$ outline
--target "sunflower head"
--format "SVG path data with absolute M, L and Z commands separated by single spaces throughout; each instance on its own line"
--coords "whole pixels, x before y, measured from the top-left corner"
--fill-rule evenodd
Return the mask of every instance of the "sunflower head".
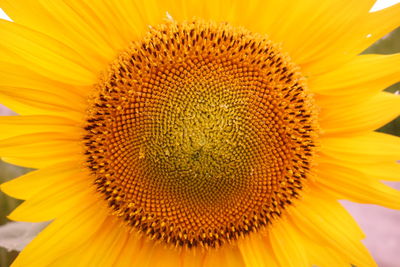
M 36 168 L 34 172 L 2 185 L 3 190 L 26 201 L 9 216 L 16 221 L 53 221 L 16 259 L 14 266 L 70 266 L 78 262 L 83 266 L 206 266 L 278 266 L 299 267 L 322 266 L 374 266 L 374 262 L 360 241 L 364 235 L 337 200 L 344 199 L 399 208 L 400 192 L 381 184 L 380 179 L 396 180 L 400 147 L 398 138 L 373 132 L 377 128 L 398 115 L 399 96 L 379 92 L 399 77 L 399 55 L 358 55 L 376 39 L 399 25 L 399 6 L 375 13 L 370 13 L 371 1 L 328 0 L 324 1 L 237 0 L 143 1 L 110 0 L 32 1 L 0 1 L 15 22 L 0 22 L 1 49 L 0 78 L 0 100 L 23 116 L 0 117 L 0 155 L 11 162 Z M 166 10 L 174 16 L 164 20 Z
M 309 175 L 317 132 L 315 107 L 298 68 L 265 36 L 225 24 L 194 20 L 181 23 L 171 22 L 152 28 L 142 41 L 135 42 L 113 62 L 103 79 L 96 86 L 97 95 L 88 111 L 85 141 L 87 161 L 98 190 L 118 216 L 129 224 L 150 236 L 176 245 L 191 247 L 200 245 L 214 247 L 262 228 L 281 213 L 298 195 Z

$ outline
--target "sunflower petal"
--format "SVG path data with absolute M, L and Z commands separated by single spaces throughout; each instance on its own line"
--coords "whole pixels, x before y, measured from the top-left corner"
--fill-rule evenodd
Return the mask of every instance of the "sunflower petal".
M 75 173 L 74 175 L 62 180 L 61 183 L 54 183 L 50 184 L 26 200 L 13 211 L 8 217 L 12 220 L 19 221 L 34 222 L 49 221 L 62 215 L 71 208 L 79 205 L 83 195 L 93 194 L 91 186 L 91 181 L 87 179 L 86 173 Z
M 129 236 L 127 242 L 118 258 L 118 262 L 119 266 L 124 267 L 138 266 L 149 267 L 150 258 L 149 256 L 152 252 L 154 245 L 149 242 L 145 242 L 144 238 L 139 238 L 135 232 L 132 232 Z M 136 257 L 132 257 L 133 254 Z
M 0 34 L 2 37 L 0 55 L 3 61 L 15 63 L 16 62 L 24 66 L 39 70 L 45 76 L 62 81 L 66 83 L 82 85 L 92 84 L 96 79 L 96 75 L 79 61 L 80 55 L 76 52 L 60 42 L 50 37 L 12 22 L 0 20 Z
M 30 134 L 13 137 L 6 139 L 0 141 L 0 154 L 6 162 L 14 163 L 23 163 L 24 166 L 34 168 L 39 168 L 51 165 L 61 161 L 65 161 L 68 159 L 76 159 L 76 156 L 81 154 L 81 148 L 76 136 L 57 133 L 40 133 L 36 134 Z
M 154 14 L 157 9 L 155 8 L 148 11 L 152 1 L 141 2 L 133 1 L 111 1 L 105 2 L 100 0 L 80 1 L 39 1 L 29 0 L 25 1 L 17 0 L 13 1 L 5 0 L 1 0 L 0 5 L 11 18 L 16 22 L 40 32 L 46 33 L 67 45 L 76 51 L 81 51 L 81 57 L 83 62 L 91 62 L 88 66 L 96 73 L 100 71 L 116 56 L 116 52 L 121 50 L 127 47 L 131 41 L 136 39 L 138 35 L 142 35 L 147 29 L 147 25 L 152 24 L 154 25 L 154 21 L 147 21 L 142 19 L 147 17 L 142 14 Z M 160 21 L 162 17 L 160 16 L 156 21 Z M 23 4 L 25 8 L 18 8 Z M 109 4 L 113 8 L 108 8 Z
M 266 238 L 261 235 L 253 234 L 248 237 L 239 243 L 239 247 L 241 251 L 243 259 L 246 265 L 244 266 L 264 267 L 266 262 L 271 266 L 278 266 L 278 264 L 275 259 L 275 258 L 272 254 L 272 249 L 269 245 L 269 243 Z
M 68 12 L 71 9 L 62 1 L 58 1 L 59 8 L 53 11 L 48 9 L 45 5 L 50 1 L 36 1 L 32 0 L 22 1 L 18 1 L 0 0 L 0 6 L 11 18 L 15 22 L 40 32 L 46 33 L 60 41 L 77 51 L 82 51 L 81 59 L 89 63 L 98 70 L 111 58 L 104 57 L 107 55 L 112 56 L 112 50 L 91 26 L 87 24 L 85 20 L 81 18 L 72 11 Z M 68 11 L 57 13 L 64 8 Z M 22 5 L 26 8 L 18 8 Z
M 70 84 L 63 83 L 59 81 L 44 76 L 40 73 L 33 69 L 31 69 L 27 66 L 19 65 L 14 63 L 6 62 L 0 62 L 0 86 L 4 87 L 8 87 L 27 88 L 43 91 L 67 98 L 71 101 L 76 101 L 77 103 L 80 101 L 85 101 L 87 94 L 85 91 L 89 90 L 91 88 L 83 88 L 79 86 L 74 86 Z
M 50 114 L 63 115 L 75 119 L 82 119 L 82 112 L 84 109 L 83 103 L 70 101 L 75 104 L 72 108 L 70 102 L 69 107 L 66 98 L 64 98 L 45 91 L 26 88 L 8 87 L 0 87 L 0 99 L 3 104 L 14 111 L 20 114 L 25 115 Z
M 94 266 L 99 267 L 118 266 L 117 259 L 126 242 L 129 237 L 129 233 L 126 227 L 119 225 L 119 223 L 109 218 L 104 223 L 99 231 L 84 243 L 78 251 L 79 262 L 83 266 Z M 69 260 L 72 255 L 66 254 L 61 257 L 55 262 L 56 266 L 71 266 L 73 261 Z
M 98 200 L 93 197 L 83 196 L 80 200 L 80 204 L 74 207 L 60 217 L 55 220 L 36 237 L 19 255 L 12 265 L 14 267 L 20 267 L 25 266 L 40 267 L 50 265 L 56 259 L 62 255 L 76 248 L 94 235 L 103 224 L 107 217 L 107 211 L 98 205 Z
M 245 266 L 243 260 L 242 255 L 240 252 L 239 248 L 235 246 L 226 246 L 221 249 L 216 251 L 210 250 L 207 254 L 204 261 L 204 267 L 224 266 L 231 267 L 240 267 Z
M 348 166 L 348 167 L 330 163 L 320 163 L 316 173 L 321 178 L 316 182 L 329 190 L 332 195 L 338 199 L 347 199 L 354 202 L 373 204 L 379 205 L 394 209 L 400 209 L 400 191 L 392 188 L 384 184 L 373 178 L 368 177 Z M 329 169 L 329 172 L 325 171 Z
M 307 267 L 312 265 L 307 256 L 306 251 L 302 244 L 301 240 L 293 230 L 292 225 L 283 218 L 282 218 L 269 230 L 269 242 L 272 249 L 277 262 L 278 262 L 278 266 L 303 267 Z
M 44 132 L 71 133 L 71 134 L 82 135 L 81 130 L 82 129 L 78 127 L 78 123 L 70 120 L 70 119 L 63 117 L 40 115 L 36 116 L 0 116 L 0 126 L 2 130 L 0 133 L 0 139 L 4 139 L 25 134 L 30 134 Z
M 342 53 L 343 48 L 336 44 L 340 41 L 340 44 L 349 42 L 357 27 L 350 27 L 356 23 L 361 24 L 365 22 L 368 11 L 372 6 L 374 1 L 370 0 L 366 1 L 346 1 L 342 0 L 336 1 L 326 1 L 322 2 L 315 0 L 310 0 L 306 1 L 291 1 L 286 9 L 281 15 L 279 22 L 279 27 L 276 27 L 277 21 L 268 27 L 276 29 L 269 29 L 271 38 L 283 42 L 283 47 L 290 53 L 291 57 L 303 67 L 310 63 L 324 61 L 328 56 L 331 61 L 332 57 Z M 280 1 L 276 1 L 281 5 Z M 305 70 L 306 74 L 309 71 Z
M 53 99 L 57 98 L 59 102 L 64 104 L 64 106 L 68 103 L 70 107 L 73 103 L 73 108 L 82 107 L 91 88 L 79 86 L 73 86 L 69 84 L 62 83 L 43 76 L 34 70 L 32 70 L 24 66 L 15 64 L 0 62 L 0 92 L 6 95 L 9 90 L 8 88 L 14 88 L 11 91 L 11 96 L 18 96 L 24 93 L 24 87 L 28 89 L 26 93 L 33 92 L 38 93 L 36 100 L 43 103 L 43 93 Z M 30 93 L 30 97 L 35 99 L 35 94 Z M 56 106 L 55 102 L 52 106 Z M 64 109 L 65 112 L 69 111 Z
M 340 255 L 347 264 L 353 264 L 357 266 L 376 266 L 375 262 L 360 240 L 364 238 L 364 234 L 351 216 L 337 201 L 332 199 L 319 197 L 314 194 L 310 193 L 303 197 L 301 202 L 296 207 L 292 207 L 289 212 L 291 221 L 304 236 L 315 242 L 320 246 L 326 246 L 334 251 L 339 251 Z
M 395 136 L 376 132 L 373 132 L 358 136 L 341 138 L 342 137 L 331 137 L 321 138 L 321 153 L 341 160 L 349 162 L 362 163 L 394 162 L 398 161 L 400 148 L 400 138 Z
M 400 181 L 400 163 L 398 162 L 388 162 L 384 163 L 359 164 L 353 164 L 350 166 L 354 169 L 363 173 L 367 176 L 369 177 L 373 177 L 379 180 L 390 181 Z
M 68 176 L 72 176 L 72 174 L 76 174 L 82 171 L 79 166 L 76 162 L 63 162 L 61 163 L 37 170 L 28 173 L 5 183 L 1 184 L 0 188 L 4 192 L 9 195 L 19 199 L 28 199 L 44 188 L 49 184 L 53 184 L 62 183 Z
M 392 55 L 364 55 L 358 56 L 353 60 L 334 70 L 318 76 L 311 76 L 308 80 L 308 85 L 310 89 L 318 95 L 330 97 L 341 96 L 345 96 L 352 97 L 352 100 L 361 102 L 367 97 L 372 96 L 400 80 L 400 54 L 394 54 Z
M 337 134 L 364 134 L 365 132 L 372 131 L 382 126 L 396 118 L 400 113 L 400 95 L 383 92 L 373 97 L 369 98 L 361 103 L 357 103 L 357 101 L 353 101 L 353 97 L 335 97 L 317 98 L 317 102 L 321 106 L 320 119 L 320 125 L 325 136 L 333 136 Z
M 396 4 L 381 10 L 369 13 L 365 25 L 366 33 L 365 38 L 359 39 L 356 43 L 355 47 L 358 51 L 362 52 L 378 40 L 386 35 L 400 26 L 400 3 Z
M 314 39 L 319 42 L 321 39 L 325 47 L 321 50 L 315 49 L 311 49 L 316 55 L 312 61 L 309 60 L 299 61 L 304 73 L 310 76 L 322 74 L 350 61 L 375 42 L 393 30 L 400 26 L 400 4 L 395 5 L 376 12 L 368 13 L 365 9 L 362 15 L 348 24 L 340 30 L 334 29 L 331 31 L 325 31 L 325 36 Z M 354 4 L 353 8 L 360 5 L 360 1 L 347 1 Z M 323 46 L 317 44 L 318 47 L 323 48 Z M 336 35 L 331 33 L 336 31 Z M 346 14 L 343 18 L 347 19 Z M 356 23 L 357 27 L 352 26 Z M 347 11 L 348 14 L 352 11 Z

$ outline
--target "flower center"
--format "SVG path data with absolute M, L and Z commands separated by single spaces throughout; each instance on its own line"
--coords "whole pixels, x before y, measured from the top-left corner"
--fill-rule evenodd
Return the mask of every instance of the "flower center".
M 281 51 L 264 36 L 226 25 L 196 20 L 189 22 L 177 23 L 171 22 L 152 28 L 143 40 L 136 42 L 114 62 L 96 87 L 96 95 L 88 111 L 85 141 L 85 154 L 97 189 L 106 200 L 116 216 L 149 237 L 171 244 L 190 248 L 197 246 L 215 247 L 266 226 L 279 216 L 298 195 L 305 181 L 309 176 L 309 168 L 312 160 L 317 129 L 314 107 L 302 77 L 298 70 Z

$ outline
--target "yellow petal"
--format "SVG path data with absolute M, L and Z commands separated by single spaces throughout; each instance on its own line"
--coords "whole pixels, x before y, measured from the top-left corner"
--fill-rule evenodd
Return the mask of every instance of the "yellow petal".
M 262 234 L 257 233 L 251 235 L 247 237 L 243 240 L 239 242 L 239 247 L 242 253 L 242 256 L 246 266 L 263 267 L 267 264 L 270 266 L 278 266 L 278 264 L 275 260 L 275 257 L 273 256 L 272 247 L 275 244 L 270 244 L 266 239 L 263 232 Z
M 149 256 L 152 252 L 153 247 L 154 249 L 154 244 L 148 241 L 147 243 L 143 238 L 139 238 L 137 234 L 133 231 L 129 236 L 127 241 L 124 247 L 119 256 L 118 260 L 118 267 L 135 267 L 137 266 L 150 267 L 149 264 L 150 258 Z M 132 255 L 136 255 L 133 258 Z
M 328 189 L 331 194 L 338 199 L 345 199 L 356 202 L 380 205 L 390 208 L 396 209 L 400 209 L 400 191 L 392 188 L 382 183 L 378 180 L 367 176 L 360 172 L 351 168 L 351 164 L 348 166 L 335 164 L 335 163 L 324 162 L 319 164 L 316 173 L 318 176 L 316 183 L 321 185 Z
M 385 162 L 387 163 L 382 162 L 382 163 L 359 164 L 352 164 L 352 168 L 353 168 L 363 173 L 367 176 L 369 177 L 373 177 L 379 180 L 392 181 L 400 181 L 400 163 L 398 162 Z
M 32 89 L 39 90 L 54 94 L 59 96 L 63 96 L 69 98 L 76 98 L 80 101 L 85 98 L 88 92 L 86 92 L 89 88 L 85 88 L 80 86 L 76 86 L 69 84 L 63 83 L 59 81 L 55 80 L 50 77 L 44 77 L 41 73 L 34 69 L 30 69 L 29 66 L 24 66 L 9 62 L 0 62 L 0 79 L 0 86 L 11 87 L 28 88 Z
M 97 233 L 87 240 L 77 251 L 78 252 L 72 251 L 72 255 L 70 254 L 61 255 L 58 260 L 53 264 L 56 266 L 71 266 L 78 258 L 80 266 L 93 266 L 100 267 L 119 266 L 117 260 L 119 255 L 123 249 L 130 234 L 127 228 L 122 226 L 119 222 L 112 219 L 113 218 L 108 218 L 103 224 Z
M 48 197 L 48 199 L 44 199 L 36 196 L 34 196 L 30 199 L 25 201 L 16 208 L 7 217 L 8 219 L 16 221 L 33 222 L 40 222 L 53 220 L 53 219 L 62 215 L 63 213 L 68 211 L 72 206 L 79 205 L 80 198 L 82 194 L 86 194 L 89 192 L 85 191 L 83 192 L 77 189 L 65 192 L 55 189 L 42 195 Z M 55 201 L 51 204 L 50 201 Z M 78 187 L 81 189 L 83 187 Z
M 273 251 L 275 258 L 278 263 L 278 266 L 299 267 L 305 267 L 312 266 L 312 264 L 309 260 L 306 254 L 306 248 L 302 244 L 300 238 L 294 230 L 290 222 L 286 221 L 284 218 L 280 218 L 271 228 L 268 232 L 270 245 Z
M 47 100 L 47 96 L 50 99 L 57 99 L 58 97 L 48 93 L 31 89 L 11 88 L 6 88 L 2 87 L 4 88 L 0 88 L 0 100 L 3 105 L 9 108 L 15 112 L 22 115 L 47 115 L 66 116 L 70 119 L 77 121 L 83 121 L 84 114 L 73 109 L 67 110 L 65 106 L 57 104 L 57 102 L 51 102 Z M 35 98 L 31 99 L 35 94 L 36 97 L 41 96 L 43 97 L 40 100 L 36 101 Z M 26 96 L 22 94 L 26 92 Z M 61 103 L 65 103 L 64 99 Z
M 50 99 L 55 99 L 63 105 L 70 104 L 68 105 L 74 109 L 81 108 L 78 110 L 83 110 L 87 96 L 90 91 L 90 87 L 75 86 L 57 81 L 43 76 L 37 72 L 24 66 L 10 63 L 0 62 L 0 92 L 7 95 L 9 88 L 13 88 L 10 96 L 28 95 L 31 91 L 30 96 L 26 96 L 26 98 L 34 98 L 37 93 L 36 100 L 43 102 L 43 93 L 46 96 L 50 96 Z M 56 102 L 52 106 L 58 106 Z M 69 111 L 64 109 L 64 113 Z M 28 90 L 25 94 L 24 90 Z M 53 110 L 49 110 L 51 113 Z
M 305 242 L 305 246 L 307 247 L 307 252 L 311 262 L 313 263 L 313 266 L 322 266 L 320 267 L 328 266 L 326 267 L 333 266 L 351 266 L 346 258 L 341 255 L 340 251 L 336 251 L 334 250 L 330 247 L 323 244 L 319 244 L 312 241 L 306 242 L 308 241 L 304 240 L 302 241 Z
M 184 1 L 176 0 L 170 0 L 164 1 L 158 0 L 156 3 L 156 8 L 160 10 L 161 17 L 165 17 L 166 11 L 175 20 L 180 21 L 189 20 L 195 17 L 207 20 L 211 20 L 219 22 L 224 21 L 234 25 L 239 25 L 247 27 L 251 30 L 255 27 L 262 28 L 260 24 L 261 20 L 255 20 L 255 17 L 262 16 L 262 8 L 266 7 L 266 1 L 253 0 L 244 2 L 236 0 L 226 1 L 216 0 L 218 1 L 207 0 L 203 1 L 195 0 Z M 275 1 L 268 1 L 269 3 L 276 4 Z M 255 25 L 255 21 L 260 25 Z
M 343 96 L 352 97 L 353 100 L 361 102 L 367 97 L 372 96 L 400 80 L 400 54 L 394 54 L 392 55 L 364 55 L 358 56 L 353 60 L 334 70 L 317 76 L 311 76 L 308 80 L 308 85 L 310 89 L 318 95 L 330 97 L 335 96 Z
M 139 234 L 134 230 L 127 233 L 128 237 L 121 251 L 118 251 L 115 266 L 122 267 L 163 267 L 186 266 L 201 267 L 201 258 L 195 256 L 196 261 L 193 261 L 194 265 L 187 265 L 180 255 L 181 254 L 178 249 L 171 248 L 162 243 L 155 242 Z M 197 256 L 202 253 L 196 253 Z M 105 262 L 103 266 L 107 266 Z
M 0 97 L 2 104 L 21 114 L 31 115 L 32 114 L 52 114 L 63 115 L 81 120 L 87 105 L 87 96 L 91 88 L 80 86 L 74 86 L 55 81 L 45 77 L 23 66 L 10 63 L 0 62 Z
M 204 267 L 224 266 L 229 267 L 241 267 L 245 266 L 243 260 L 242 255 L 238 247 L 234 246 L 230 246 L 228 245 L 218 250 L 209 250 L 204 260 Z
M 49 2 L 29 0 L 25 1 L 18 1 L 0 0 L 0 6 L 11 18 L 15 22 L 40 32 L 45 33 L 62 42 L 77 51 L 82 51 L 82 60 L 89 62 L 99 71 L 110 58 L 106 57 L 107 53 L 110 57 L 112 53 L 112 48 L 107 45 L 103 39 L 98 36 L 95 30 L 76 14 L 68 14 L 69 7 L 63 2 L 58 2 L 59 8 L 53 11 L 45 7 Z M 61 12 L 61 14 L 57 14 L 57 10 L 62 10 L 66 8 L 66 12 Z M 22 4 L 25 8 L 20 8 Z M 79 22 L 83 23 L 81 26 Z
M 38 115 L 36 116 L 0 116 L 0 127 L 2 130 L 0 133 L 0 139 L 4 139 L 20 135 L 37 133 L 44 132 L 71 133 L 79 136 L 83 136 L 83 131 L 77 122 L 71 121 L 70 119 L 63 117 L 50 116 L 42 115 L 43 116 Z
M 400 2 L 394 5 L 384 9 L 377 11 L 368 13 L 366 21 L 362 30 L 366 33 L 363 38 L 359 39 L 355 39 L 355 43 L 354 46 L 355 50 L 362 52 L 378 40 L 388 33 L 394 30 L 400 26 Z
M 158 0 L 157 4 L 162 13 L 168 12 L 176 21 L 188 20 L 194 17 L 217 21 L 225 21 L 236 26 L 243 26 L 252 31 L 268 35 L 274 42 L 282 44 L 284 50 L 288 52 L 292 59 L 300 65 L 312 64 L 316 61 L 330 56 L 334 58 L 343 53 L 340 46 L 336 46 L 335 42 L 339 39 L 344 43 L 356 32 L 353 25 L 366 22 L 368 12 L 374 3 L 374 0 L 356 1 L 339 0 L 335 1 L 326 1 L 310 0 L 302 1 L 290 0 L 286 1 L 274 0 L 265 1 L 259 0 L 242 1 L 238 0 L 223 1 L 219 0 L 193 0 L 189 1 L 171 0 Z M 337 54 L 331 55 L 334 51 Z
M 107 1 L 107 2 L 95 0 L 85 1 L 72 1 L 64 2 L 24 0 L 1 0 L 0 5 L 11 18 L 16 22 L 40 32 L 45 33 L 67 45 L 74 50 L 82 53 L 81 57 L 82 61 L 90 62 L 92 68 L 96 73 L 102 70 L 116 56 L 118 51 L 127 47 L 131 41 L 135 40 L 138 35 L 142 35 L 147 29 L 147 25 L 152 24 L 153 21 L 143 21 L 144 15 L 148 13 L 153 14 L 158 9 L 151 9 L 149 12 L 150 1 Z M 163 18 L 159 15 L 158 22 Z
M 339 134 L 363 134 L 369 131 L 372 131 L 382 126 L 396 118 L 400 113 L 400 95 L 383 92 L 375 96 L 368 98 L 364 101 L 360 103 L 352 101 L 356 96 L 350 97 L 335 97 L 317 98 L 317 103 L 321 108 L 319 119 L 324 136 L 333 136 Z
M 24 66 L 38 71 L 47 77 L 68 83 L 82 85 L 92 84 L 96 79 L 97 73 L 90 69 L 88 64 L 82 61 L 80 54 L 59 41 L 44 34 L 39 33 L 17 24 L 8 21 L 0 20 L 0 34 L 2 38 L 0 54 L 3 62 L 17 63 Z
M 51 264 L 62 255 L 78 247 L 84 242 L 92 236 L 103 226 L 103 222 L 106 220 L 108 211 L 98 205 L 98 201 L 96 197 L 90 197 L 86 196 L 80 200 L 80 204 L 72 208 L 62 216 L 54 221 L 46 228 L 18 255 L 17 259 L 13 262 L 12 267 L 26 267 L 24 266 L 41 267 L 46 266 Z
M 364 236 L 360 228 L 348 212 L 334 199 L 318 196 L 313 193 L 309 192 L 305 194 L 296 206 L 291 207 L 289 211 L 289 219 L 292 223 L 303 236 L 309 238 L 314 244 L 331 249 L 336 252 L 339 257 L 349 265 L 353 264 L 357 266 L 377 266 L 367 250 L 361 242 Z
M 206 256 L 206 252 L 200 252 L 193 250 L 183 250 L 180 254 L 180 261 L 179 266 L 186 267 L 203 267 L 204 263 L 203 265 Z
M 300 63 L 304 73 L 310 76 L 322 74 L 334 69 L 338 66 L 350 61 L 375 42 L 393 30 L 400 26 L 400 4 L 398 4 L 376 12 L 370 13 L 366 10 L 363 11 L 360 17 L 352 21 L 337 32 L 337 28 L 333 28 L 324 32 L 325 35 L 315 40 L 323 42 L 326 46 L 322 49 L 314 51 L 317 56 L 312 62 L 305 62 Z M 348 1 L 354 4 L 353 8 L 359 5 L 365 1 Z M 350 9 L 343 15 L 343 19 L 348 19 L 348 15 L 352 13 Z M 312 47 L 308 47 L 313 51 Z M 373 2 L 368 3 L 373 5 Z M 336 34 L 331 34 L 335 32 L 336 30 Z M 322 48 L 321 45 L 317 45 Z
M 66 178 L 60 183 L 50 183 L 28 199 L 26 200 L 13 211 L 8 217 L 12 220 L 18 221 L 35 222 L 48 221 L 61 216 L 75 206 L 80 205 L 85 196 L 93 194 L 95 191 L 92 187 L 93 182 L 88 179 L 86 173 L 76 173 Z
M 341 137 L 331 137 L 321 138 L 321 153 L 322 153 L 331 157 L 350 162 L 363 163 L 394 162 L 398 160 L 400 148 L 400 138 L 395 136 L 376 132 L 373 132 L 359 136 L 339 138 Z
M 7 194 L 15 198 L 22 199 L 29 199 L 38 192 L 50 184 L 55 184 L 64 182 L 66 178 L 83 171 L 75 161 L 71 162 L 61 162 L 61 163 L 37 170 L 28 173 L 5 183 L 1 184 L 1 190 Z
M 11 163 L 15 162 L 19 163 L 23 163 L 24 166 L 34 168 L 42 168 L 60 162 L 76 159 L 82 152 L 81 144 L 78 136 L 55 133 L 40 133 L 36 134 L 30 134 L 13 137 L 6 139 L 0 141 L 0 156 L 6 161 Z
M 375 2 L 371 0 L 361 1 L 347 1 L 343 0 L 333 1 L 327 1 L 307 0 L 305 1 L 291 1 L 276 20 L 268 26 L 271 28 L 269 34 L 273 40 L 281 41 L 283 46 L 294 60 L 303 67 L 321 61 L 330 59 L 330 57 L 337 57 L 342 54 L 345 47 L 338 46 L 336 42 L 344 43 L 344 41 L 349 42 L 349 37 L 355 34 L 355 30 L 354 24 L 364 24 L 369 10 Z M 281 1 L 277 1 L 279 5 L 284 6 Z M 308 74 L 308 68 L 304 71 Z M 275 10 L 267 13 L 274 13 Z

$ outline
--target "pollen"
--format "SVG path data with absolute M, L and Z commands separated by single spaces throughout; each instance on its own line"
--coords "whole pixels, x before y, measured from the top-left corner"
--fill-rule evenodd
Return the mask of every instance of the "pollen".
M 302 189 L 311 175 L 309 170 L 313 160 L 318 132 L 316 109 L 303 77 L 298 68 L 267 36 L 252 33 L 242 28 L 233 27 L 227 24 L 194 20 L 180 23 L 172 21 L 151 28 L 142 40 L 134 42 L 112 63 L 95 87 L 95 93 L 88 111 L 84 140 L 87 164 L 97 190 L 110 208 L 110 212 L 133 230 L 158 241 L 177 247 L 193 248 L 199 246 L 209 248 L 219 247 L 267 227 L 282 215 L 288 205 L 301 196 Z

